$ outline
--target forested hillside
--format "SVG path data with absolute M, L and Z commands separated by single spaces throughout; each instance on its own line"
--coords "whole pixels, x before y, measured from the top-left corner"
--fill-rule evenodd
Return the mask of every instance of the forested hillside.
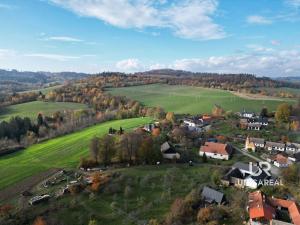
M 272 79 L 268 77 L 259 77 L 252 74 L 235 74 L 203 73 L 196 73 L 185 71 L 177 70 L 163 69 L 161 70 L 153 70 L 145 72 L 139 73 L 134 74 L 136 75 L 159 76 L 165 77 L 165 78 L 169 84 L 181 84 L 197 86 L 210 87 L 235 90 L 241 89 L 245 89 L 261 87 L 270 87 L 274 88 L 283 87 L 300 88 L 300 84 L 296 84 L 282 79 Z
M 10 93 L 31 90 L 41 88 L 46 86 L 58 84 L 63 82 L 67 80 L 78 79 L 88 76 L 89 75 L 84 73 L 66 72 L 53 73 L 49 72 L 32 72 L 28 71 L 6 70 L 0 69 L 0 95 L 4 95 Z

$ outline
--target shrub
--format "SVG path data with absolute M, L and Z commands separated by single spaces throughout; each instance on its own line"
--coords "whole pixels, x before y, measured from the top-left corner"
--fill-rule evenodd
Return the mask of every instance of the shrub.
M 126 185 L 124 192 L 124 196 L 127 198 L 129 198 L 133 193 L 133 191 L 131 187 L 132 186 Z
M 2 205 L 4 206 L 0 206 L 0 216 L 6 216 L 10 215 L 11 212 L 13 208 L 11 205 Z
M 105 186 L 104 189 L 104 193 L 109 194 L 113 194 L 120 193 L 122 189 L 121 190 L 121 185 L 119 183 L 115 182 L 113 183 L 111 183 Z
M 82 186 L 78 184 L 73 184 L 75 185 L 70 185 L 68 189 L 72 195 L 75 195 L 79 193 L 83 190 L 83 187 Z
M 89 225 L 97 225 L 97 221 L 93 219 L 91 219 L 88 224 Z
M 84 168 L 85 169 L 94 167 L 98 165 L 96 161 L 91 159 L 81 158 L 80 161 L 79 166 L 80 168 Z

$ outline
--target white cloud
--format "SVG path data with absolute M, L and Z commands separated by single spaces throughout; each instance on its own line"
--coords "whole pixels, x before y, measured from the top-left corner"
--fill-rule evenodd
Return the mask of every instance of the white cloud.
M 271 40 L 270 43 L 274 46 L 279 46 L 281 44 L 280 41 L 276 40 Z
M 300 8 L 300 0 L 287 0 L 285 1 L 287 5 L 288 3 L 288 5 L 296 8 Z
M 206 72 L 229 73 L 248 73 L 255 74 L 259 76 L 268 76 L 272 77 L 281 76 L 295 76 L 300 74 L 300 50 L 278 50 L 265 48 L 261 46 L 253 46 L 253 48 L 249 48 L 250 51 L 226 56 L 213 56 L 205 58 L 192 58 L 178 59 L 168 63 L 169 64 L 163 64 L 156 62 L 143 62 L 137 59 L 128 59 L 120 61 L 110 68 L 109 70 L 116 70 L 124 72 L 132 72 L 167 68 L 179 70 L 184 70 L 196 72 Z
M 247 22 L 250 24 L 267 25 L 272 24 L 272 20 L 264 17 L 262 16 L 256 15 L 252 15 L 247 17 Z
M 156 63 L 155 64 L 151 64 L 149 67 L 149 70 L 163 69 L 168 67 L 170 67 L 164 64 Z
M 251 73 L 263 76 L 269 76 L 273 77 L 277 76 L 300 75 L 300 51 L 290 50 L 292 51 L 286 51 L 272 52 L 268 54 L 260 54 L 252 53 L 237 55 L 223 56 L 203 58 L 185 59 L 176 60 L 170 67 L 174 69 L 187 70 L 198 72 L 208 72 L 231 73 Z
M 45 59 L 59 61 L 66 61 L 70 60 L 79 59 L 80 57 L 81 56 L 76 56 L 64 55 L 56 54 L 40 53 L 35 53 L 31 54 L 26 54 L 23 56 L 29 57 L 33 57 Z
M 217 24 L 213 21 L 213 17 L 216 13 L 218 5 L 217 0 L 192 0 L 170 1 L 164 0 L 162 1 L 148 0 L 67 0 L 48 0 L 56 4 L 72 11 L 81 16 L 91 17 L 96 18 L 116 27 L 141 29 L 150 27 L 165 28 L 171 29 L 175 35 L 183 38 L 201 40 L 220 39 L 225 37 L 226 35 L 221 26 Z
M 248 48 L 254 51 L 255 52 L 260 52 L 265 53 L 274 51 L 275 50 L 271 48 L 267 48 L 263 46 L 255 44 L 250 44 L 246 46 Z
M 49 37 L 44 40 L 48 40 L 55 41 L 68 42 L 83 42 L 83 40 L 72 37 L 64 36 L 51 36 L 53 37 Z
M 12 57 L 16 55 L 16 51 L 12 49 L 0 49 L 0 59 L 3 58 Z
M 126 72 L 133 72 L 138 71 L 142 69 L 143 69 L 142 65 L 138 59 L 132 58 L 131 59 L 127 59 L 123 60 L 117 62 L 116 65 L 115 65 L 118 70 Z

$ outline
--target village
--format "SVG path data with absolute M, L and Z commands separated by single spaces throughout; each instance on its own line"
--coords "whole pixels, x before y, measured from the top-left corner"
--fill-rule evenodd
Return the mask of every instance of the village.
M 210 131 L 218 130 L 219 122 L 227 119 L 210 115 L 188 116 L 179 117 L 171 121 L 157 121 L 138 128 L 134 131 L 144 136 L 151 135 L 160 136 L 166 134 L 160 147 L 161 158 L 155 162 L 157 168 L 165 164 L 186 164 L 190 167 L 195 167 L 199 165 L 215 165 L 223 167 L 223 173 L 218 179 L 216 186 L 206 185 L 201 188 L 200 194 L 202 202 L 198 207 L 206 208 L 212 206 L 227 205 L 226 188 L 231 187 L 244 192 L 248 198 L 247 206 L 244 210 L 247 216 L 247 224 L 252 225 L 266 224 L 277 225 L 300 224 L 300 207 L 296 199 L 291 195 L 286 195 L 276 198 L 272 195 L 268 195 L 264 192 L 264 188 L 276 188 L 283 186 L 282 171 L 300 161 L 300 144 L 290 141 L 271 141 L 263 137 L 257 137 L 259 132 L 266 130 L 275 123 L 272 118 L 258 116 L 254 113 L 243 110 L 231 117 L 230 121 L 235 120 L 236 124 L 235 128 L 243 133 L 236 138 L 231 138 L 221 133 L 217 135 Z M 25 190 L 21 195 L 23 205 L 34 206 L 50 200 L 62 198 L 66 195 L 75 195 L 87 190 L 97 190 L 119 176 L 118 168 L 135 166 L 130 164 L 122 165 L 117 163 L 112 165 L 100 166 L 82 166 L 77 170 L 60 170 L 29 191 Z M 107 131 L 109 136 L 121 136 L 128 131 L 121 128 L 111 128 Z

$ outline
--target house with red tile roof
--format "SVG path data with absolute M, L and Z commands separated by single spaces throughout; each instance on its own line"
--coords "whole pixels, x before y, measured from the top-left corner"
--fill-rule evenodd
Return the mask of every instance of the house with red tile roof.
M 298 204 L 294 201 L 281 199 L 275 198 L 271 198 L 270 201 L 273 207 L 274 207 L 278 210 L 287 210 L 288 212 L 292 223 L 296 225 L 300 225 L 300 208 Z
M 289 160 L 287 155 L 281 154 L 276 154 L 275 156 L 271 157 L 268 161 L 272 162 L 275 166 L 281 168 L 285 168 L 289 166 L 291 164 Z
M 272 221 L 276 219 L 276 225 L 280 221 L 277 217 L 278 214 L 283 211 L 288 212 L 289 218 L 290 216 L 290 221 L 284 221 L 282 222 L 298 225 L 300 225 L 300 208 L 298 204 L 294 201 L 275 198 L 268 198 L 265 194 L 260 191 L 255 191 L 257 192 L 249 193 L 249 197 L 248 208 L 250 220 L 250 224 L 254 225 L 267 224 L 273 224 Z
M 204 154 L 209 158 L 220 159 L 225 160 L 229 160 L 230 156 L 231 156 L 233 151 L 231 146 L 227 144 L 218 143 L 210 142 L 205 142 L 205 144 L 204 145 L 200 147 L 199 154 L 201 156 L 205 155 Z
M 249 197 L 248 208 L 250 220 L 250 224 L 266 224 L 270 222 L 274 217 L 275 219 L 276 212 L 274 208 L 270 205 L 268 200 L 266 196 L 261 192 L 259 191 L 255 191 L 257 192 L 249 193 Z

